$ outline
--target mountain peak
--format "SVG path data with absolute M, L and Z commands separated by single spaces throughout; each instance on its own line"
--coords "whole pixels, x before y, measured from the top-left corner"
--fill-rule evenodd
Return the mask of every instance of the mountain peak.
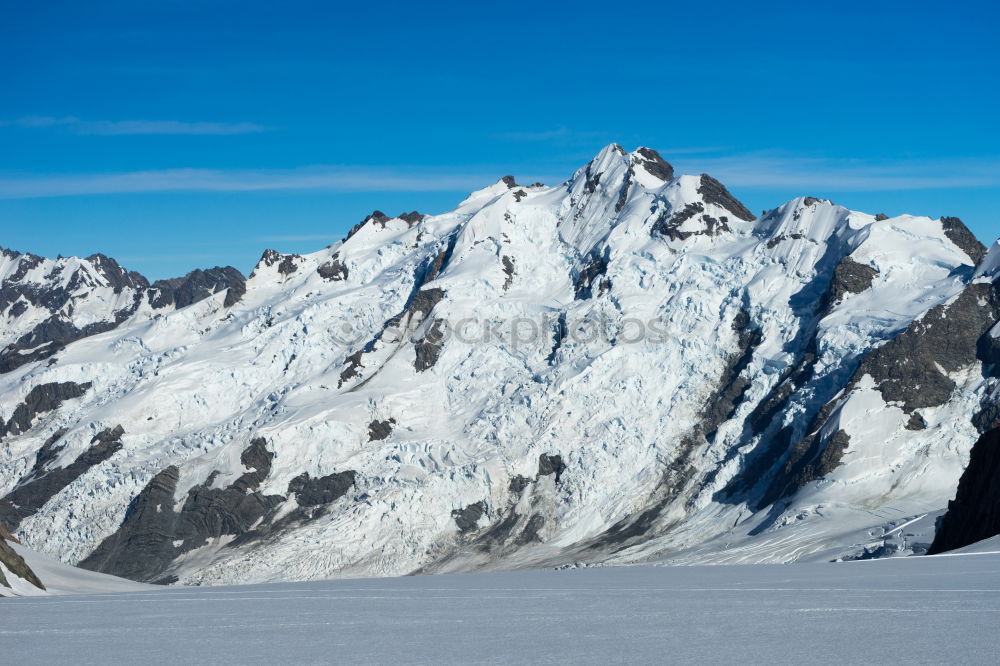
M 973 265 L 980 265 L 986 257 L 987 249 L 971 232 L 960 218 L 954 217 L 942 217 L 940 221 L 947 237 L 957 246 L 967 254 L 971 260 Z
M 755 217 L 746 206 L 734 197 L 722 183 L 707 174 L 701 174 L 698 190 L 706 202 L 717 205 L 727 210 L 739 219 L 746 221 L 753 221 Z
M 664 160 L 657 151 L 646 147 L 638 147 L 633 154 L 633 163 L 643 168 L 651 175 L 665 182 L 674 179 L 674 170 L 671 164 Z

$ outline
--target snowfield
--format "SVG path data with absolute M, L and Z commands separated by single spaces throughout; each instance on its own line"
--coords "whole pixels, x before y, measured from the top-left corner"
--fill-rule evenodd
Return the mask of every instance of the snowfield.
M 71 661 L 77 664 L 139 664 L 201 663 L 224 664 L 483 664 L 680 663 L 823 664 L 828 663 L 995 664 L 1000 645 L 1000 541 L 994 539 L 955 554 L 831 564 L 670 567 L 605 567 L 551 571 L 460 574 L 204 588 L 171 588 L 152 591 L 0 601 L 0 642 L 6 663 L 26 665 Z

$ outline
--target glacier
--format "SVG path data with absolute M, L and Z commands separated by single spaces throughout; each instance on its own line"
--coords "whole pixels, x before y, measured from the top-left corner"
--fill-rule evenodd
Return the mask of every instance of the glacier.
M 6 364 L 0 371 L 0 518 L 25 545 L 59 561 L 144 582 L 204 585 L 635 563 L 709 564 L 815 562 L 922 553 L 999 398 L 1000 245 L 987 251 L 957 219 L 863 214 L 815 197 L 800 197 L 756 216 L 709 175 L 679 175 L 655 150 L 609 145 L 562 184 L 523 186 L 508 176 L 476 192 L 444 215 L 372 213 L 340 241 L 309 255 L 265 253 L 248 278 L 223 268 L 153 284 L 101 258 L 48 260 L 5 250 L 0 259 Z M 54 336 L 52 322 L 73 326 L 73 335 Z
M 683 663 L 840 664 L 845 663 L 994 664 L 997 652 L 996 619 L 1000 609 L 1000 544 L 995 539 L 960 554 L 844 563 L 695 567 L 604 567 L 556 571 L 525 571 L 192 588 L 168 588 L 62 597 L 12 599 L 0 603 L 0 636 L 10 663 L 29 665 L 72 661 L 79 664 L 266 663 L 326 664 L 332 661 L 358 664 L 663 663 L 665 659 Z

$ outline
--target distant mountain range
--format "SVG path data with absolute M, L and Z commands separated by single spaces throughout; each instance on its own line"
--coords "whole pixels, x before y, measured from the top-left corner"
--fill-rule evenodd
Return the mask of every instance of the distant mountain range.
M 1000 417 L 1000 243 L 987 250 L 958 219 L 863 214 L 814 197 L 801 197 L 755 216 L 713 177 L 678 175 L 656 151 L 609 145 L 564 183 L 520 185 L 507 176 L 441 215 L 372 213 L 343 239 L 311 255 L 266 251 L 248 279 L 231 266 L 152 283 L 104 255 L 50 259 L 3 249 L 0 257 L 0 519 L 26 546 L 82 567 L 147 582 L 210 584 L 347 576 L 644 562 L 777 562 L 858 558 L 926 552 L 976 442 Z

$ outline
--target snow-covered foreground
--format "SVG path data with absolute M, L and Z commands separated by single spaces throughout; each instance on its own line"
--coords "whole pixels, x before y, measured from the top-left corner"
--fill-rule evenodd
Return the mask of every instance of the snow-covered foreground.
M 757 565 L 750 566 L 598 568 L 535 572 L 487 573 L 206 588 L 172 588 L 155 591 L 54 598 L 25 598 L 0 602 L 0 638 L 6 663 L 228 663 L 732 663 L 995 663 L 1000 644 L 1000 540 L 972 549 L 988 552 L 829 564 Z

